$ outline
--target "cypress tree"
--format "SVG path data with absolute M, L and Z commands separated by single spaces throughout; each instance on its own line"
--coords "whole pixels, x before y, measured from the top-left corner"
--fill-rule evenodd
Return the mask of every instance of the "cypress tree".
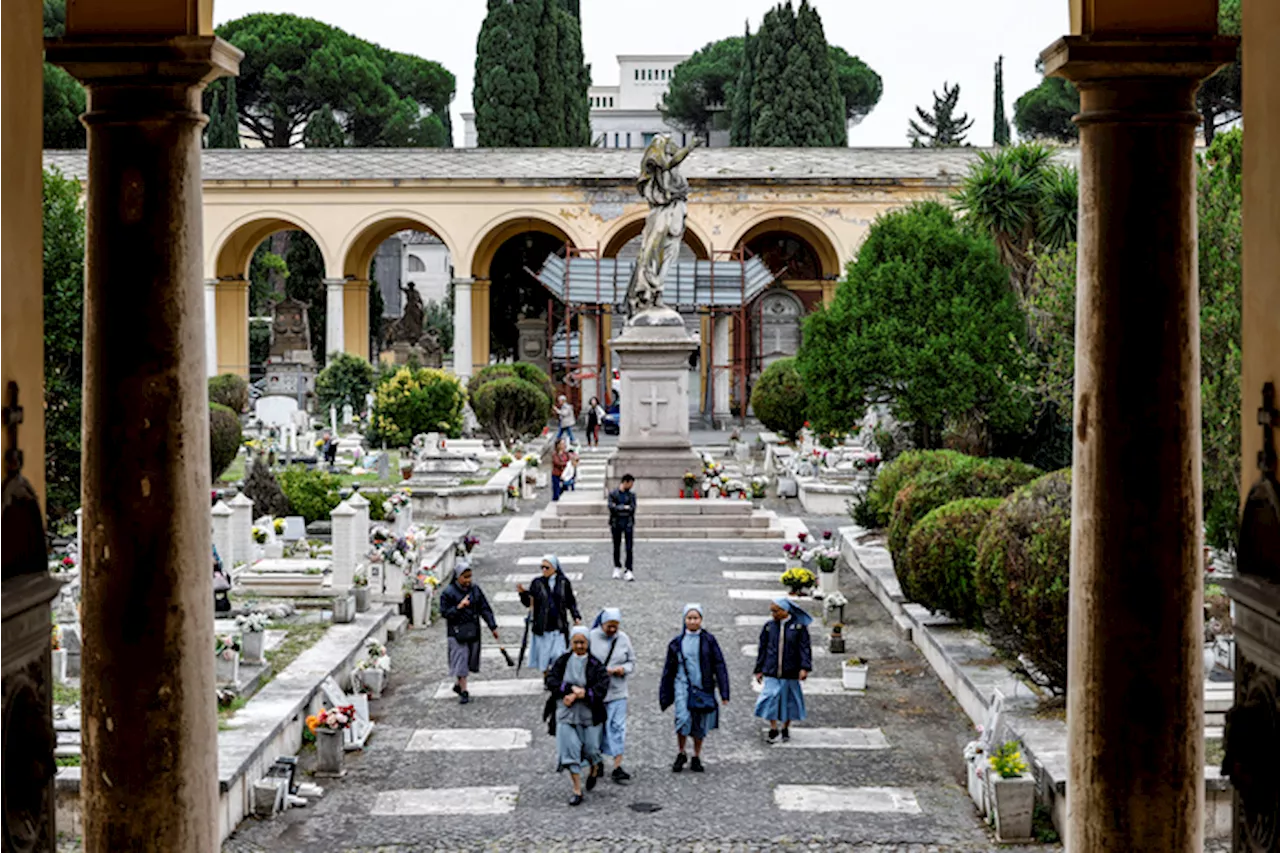
M 743 58 L 738 77 L 733 92 L 730 106 L 731 112 L 730 142 L 732 146 L 751 146 L 751 101 L 754 83 L 754 62 L 755 40 L 751 35 L 748 21 L 744 28 Z
M 756 35 L 754 81 L 751 93 L 751 131 L 750 144 L 754 146 L 786 146 L 791 144 L 786 114 L 792 105 L 786 89 L 787 50 L 794 41 L 794 12 L 789 2 L 770 9 L 765 15 Z
M 343 129 L 336 119 L 331 108 L 327 104 L 313 112 L 308 120 L 303 133 L 303 145 L 308 148 L 335 148 L 346 147 L 346 135 Z
M 209 108 L 209 121 L 206 131 L 206 148 L 215 149 L 240 148 L 239 123 L 234 82 L 234 78 L 227 78 L 221 81 L 219 89 L 213 92 Z M 222 90 L 227 93 L 226 105 L 222 107 L 221 98 Z
M 808 79 L 802 81 L 813 105 L 815 122 L 796 129 L 793 133 L 793 144 L 804 145 L 843 146 L 847 144 L 847 130 L 845 100 L 839 86 L 838 78 L 819 13 L 806 0 L 802 0 L 797 14 L 796 40 L 807 63 L 801 66 L 808 71 Z
M 1005 113 L 1003 87 L 1003 57 L 999 56 L 995 68 L 993 131 L 993 141 L 996 146 L 1004 146 L 1010 143 L 1010 126 Z
M 533 4 L 541 6 L 535 43 L 539 87 L 536 102 L 538 121 L 538 130 L 534 144 L 543 147 L 563 147 L 566 143 L 566 114 L 565 69 L 562 64 L 559 46 L 559 36 L 563 17 L 567 15 L 556 0 L 532 0 Z
M 571 13 L 557 11 L 559 62 L 563 75 L 562 88 L 564 96 L 565 145 L 574 147 L 592 145 L 589 91 L 591 82 L 590 67 L 585 64 L 582 45 L 581 30 L 575 1 Z
M 536 106 L 538 97 L 539 81 L 534 43 L 542 4 L 533 0 L 489 0 L 488 13 L 478 36 L 473 101 L 476 113 L 477 140 L 480 147 L 517 147 L 538 145 L 539 118 Z

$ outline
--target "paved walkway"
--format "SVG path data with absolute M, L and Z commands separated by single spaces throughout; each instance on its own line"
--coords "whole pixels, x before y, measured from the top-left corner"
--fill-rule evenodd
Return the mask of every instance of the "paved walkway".
M 695 542 L 638 544 L 636 583 L 611 581 L 608 548 L 604 543 L 554 543 L 567 564 L 587 623 L 603 605 L 620 605 L 641 666 L 632 680 L 627 766 L 635 779 L 624 787 L 605 780 L 578 809 L 568 807 L 569 777 L 555 772 L 554 742 L 541 723 L 542 691 L 526 669 L 518 680 L 492 650 L 472 683 L 473 702 L 461 707 L 448 687 L 442 622 L 393 644 L 391 686 L 372 712 L 378 728 L 363 754 L 348 754 L 346 778 L 328 783 L 319 803 L 266 821 L 248 820 L 226 844 L 226 851 L 451 850 L 740 850 L 983 851 L 997 848 L 962 789 L 962 746 L 973 736 L 969 722 L 914 648 L 898 638 L 886 613 L 847 569 L 843 576 L 850 653 L 866 657 L 872 664 L 867 694 L 850 696 L 838 688 L 841 656 L 818 653 L 808 698 L 809 715 L 789 747 L 767 744 L 765 725 L 753 716 L 752 651 L 768 609 L 764 591 L 776 591 L 778 544 Z M 675 750 L 671 713 L 658 712 L 657 685 L 665 644 L 680 629 L 682 605 L 690 600 L 704 604 L 707 628 L 716 634 L 728 658 L 734 698 L 706 743 L 704 774 L 670 772 Z M 493 544 L 506 518 L 481 522 L 476 574 L 503 619 L 503 640 L 513 655 L 520 645 L 519 604 L 498 593 L 513 590 L 513 577 L 534 574 L 540 543 Z M 815 650 L 825 647 L 825 631 L 817 621 L 811 629 Z M 300 758 L 305 769 L 315 761 L 310 748 Z

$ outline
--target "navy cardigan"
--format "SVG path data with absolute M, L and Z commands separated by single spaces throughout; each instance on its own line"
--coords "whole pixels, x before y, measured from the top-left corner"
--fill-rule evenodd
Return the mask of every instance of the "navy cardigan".
M 710 632 L 703 629 L 700 633 L 700 662 L 702 686 L 714 695 L 717 687 L 723 700 L 728 701 L 730 697 L 730 685 L 727 667 L 724 656 L 716 639 Z M 675 702 L 675 687 L 677 671 L 682 667 L 681 641 L 684 635 L 683 631 L 669 643 L 660 683 L 659 696 L 660 707 L 663 711 Z
M 796 624 L 794 620 L 777 621 L 771 618 L 761 629 L 754 673 L 786 679 L 798 679 L 800 670 L 812 672 L 811 640 L 807 625 L 803 626 Z M 778 644 L 778 635 L 781 630 L 786 630 L 781 673 L 779 677 Z

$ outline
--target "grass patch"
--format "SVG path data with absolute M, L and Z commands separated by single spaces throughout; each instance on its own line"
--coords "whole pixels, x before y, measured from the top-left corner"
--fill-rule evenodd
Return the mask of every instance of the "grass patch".
M 81 766 L 81 756 L 77 755 L 72 756 L 59 756 L 55 757 L 55 764 L 59 767 L 77 767 Z
M 1041 803 L 1036 803 L 1034 807 L 1032 835 L 1039 843 L 1058 843 L 1061 839 L 1053 824 L 1051 812 L 1048 807 Z
M 304 651 L 316 643 L 329 628 L 329 623 L 309 623 L 289 626 L 287 635 L 277 647 L 264 653 L 264 657 L 271 666 L 273 677 L 280 673 Z
M 237 454 L 231 464 L 223 473 L 219 479 L 220 484 L 228 485 L 245 479 L 247 475 L 247 454 L 243 452 Z
M 53 687 L 53 703 L 56 705 L 68 705 L 77 704 L 80 700 L 81 696 L 81 692 L 79 688 L 64 684 L 55 683 Z
M 1225 749 L 1223 739 L 1219 738 L 1206 739 L 1205 765 L 1208 767 L 1221 767 L 1225 756 Z

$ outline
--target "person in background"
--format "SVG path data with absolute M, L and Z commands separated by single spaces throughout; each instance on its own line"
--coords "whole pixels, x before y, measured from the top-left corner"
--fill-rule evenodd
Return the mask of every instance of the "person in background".
M 611 777 L 615 783 L 621 784 L 633 778 L 622 767 L 625 746 L 628 696 L 627 679 L 635 670 L 635 654 L 629 636 L 620 630 L 621 614 L 619 608 L 605 608 L 597 617 L 589 636 L 590 652 L 593 657 L 601 661 L 610 677 L 610 683 L 605 700 L 606 717 L 601 746 L 601 753 L 614 757 Z
M 570 451 L 564 439 L 557 439 L 551 457 L 552 501 L 558 501 L 561 495 L 566 489 L 566 483 L 571 481 L 575 473 L 577 455 Z
M 570 443 L 575 440 L 573 435 L 572 428 L 576 421 L 576 416 L 572 405 L 565 395 L 560 395 L 558 405 L 555 410 L 559 426 L 556 437 L 557 441 L 567 435 Z
M 603 727 L 606 717 L 605 700 L 611 682 L 603 664 L 589 653 L 588 631 L 577 625 L 573 629 L 570 649 L 556 659 L 543 679 L 550 694 L 548 701 L 557 703 L 554 715 L 558 770 L 570 770 L 573 792 L 569 805 L 576 806 L 583 802 L 582 766 L 585 762 L 590 769 L 585 788 L 588 792 L 594 789 L 604 768 L 600 748 Z
M 682 772 L 687 762 L 691 771 L 701 773 L 704 769 L 701 759 L 702 746 L 707 733 L 718 726 L 717 689 L 725 706 L 730 702 L 730 689 L 727 666 L 718 642 L 711 633 L 702 629 L 702 607 L 698 604 L 687 604 L 684 609 L 684 626 L 681 633 L 670 641 L 659 688 L 659 700 L 662 711 L 674 705 L 674 720 L 679 750 L 672 767 L 673 772 Z M 690 762 L 685 750 L 688 738 L 693 740 L 694 756 Z
M 613 558 L 614 566 L 612 578 L 634 581 L 633 563 L 634 522 L 636 506 L 636 497 L 633 490 L 635 478 L 628 472 L 622 478 L 618 489 L 613 490 L 608 496 L 609 520 L 613 546 Z M 626 547 L 625 564 L 625 574 L 622 567 L 621 546 L 624 539 Z
M 775 599 L 770 606 L 771 618 L 761 629 L 754 671 L 755 679 L 764 685 L 754 708 L 755 715 L 770 722 L 768 740 L 773 743 L 779 736 L 779 722 L 782 724 L 781 737 L 784 742 L 790 739 L 790 725 L 792 721 L 805 719 L 806 713 L 801 684 L 812 669 L 811 641 L 808 628 L 813 619 L 801 606 L 783 596 Z
M 586 413 L 586 438 L 588 446 L 599 447 L 599 436 L 602 423 L 606 414 L 597 397 L 590 397 Z
M 227 613 L 233 608 L 229 598 L 229 592 L 232 587 L 232 582 L 229 575 L 224 568 L 222 559 L 218 553 L 215 544 L 212 548 L 213 572 L 213 586 L 215 613 Z
M 541 575 L 533 580 L 527 590 L 521 583 L 516 586 L 522 605 L 530 609 L 530 628 L 532 635 L 530 650 L 530 665 L 545 675 L 551 666 L 566 650 L 570 616 L 574 625 L 581 625 L 581 618 L 571 583 L 562 571 L 558 557 L 548 554 L 541 561 Z
M 467 704 L 470 700 L 467 682 L 468 674 L 480 671 L 481 655 L 480 623 L 483 619 L 495 639 L 499 638 L 495 617 L 484 593 L 473 581 L 472 571 L 466 561 L 459 561 L 456 566 L 453 580 L 440 595 L 439 602 L 440 613 L 447 623 L 447 641 L 449 672 L 456 680 L 453 690 L 460 698 L 460 704 Z

